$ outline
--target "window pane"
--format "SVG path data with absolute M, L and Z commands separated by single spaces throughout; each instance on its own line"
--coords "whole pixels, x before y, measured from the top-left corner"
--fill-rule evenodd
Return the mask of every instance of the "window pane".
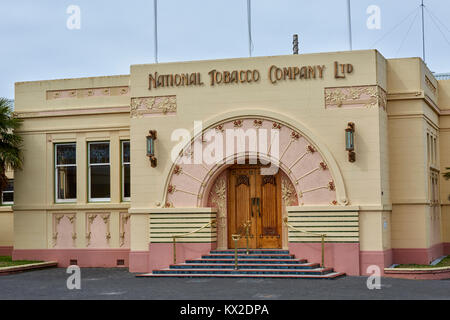
M 89 145 L 90 151 L 90 162 L 91 164 L 100 163 L 109 163 L 109 144 L 110 143 L 107 142 L 103 143 L 99 143 L 91 144 Z
M 59 144 L 61 145 L 56 145 L 56 149 L 57 163 L 58 165 L 67 164 L 76 164 L 76 145 L 74 144 Z
M 14 200 L 14 193 L 12 192 L 4 192 L 2 196 L 2 203 L 6 203 L 11 202 L 11 204 Z
M 57 195 L 59 200 L 68 199 L 76 199 L 76 166 L 71 166 L 69 167 L 57 167 Z
M 91 198 L 110 198 L 110 169 L 109 165 L 101 165 L 99 166 L 91 166 L 91 174 L 90 178 L 91 192 Z
M 129 198 L 130 196 L 130 165 L 128 164 L 126 165 L 124 165 L 124 175 L 123 179 L 124 187 L 123 193 L 124 191 L 123 197 L 125 198 Z
M 14 189 L 14 180 L 10 179 L 9 179 L 7 184 L 3 191 L 13 191 Z
M 124 163 L 129 162 L 130 162 L 130 143 L 128 142 L 123 142 L 122 147 L 123 156 L 122 160 Z

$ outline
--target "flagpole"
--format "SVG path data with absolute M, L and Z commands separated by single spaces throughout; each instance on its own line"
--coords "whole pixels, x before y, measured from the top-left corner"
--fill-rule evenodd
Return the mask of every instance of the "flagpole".
M 155 49 L 154 53 L 155 63 L 158 63 L 158 32 L 157 13 L 157 0 L 154 0 L 154 51 Z
M 352 45 L 352 33 L 351 16 L 351 0 L 347 0 L 347 5 L 348 15 L 347 13 L 348 21 L 348 27 L 349 43 L 350 51 L 352 51 L 353 50 Z
M 252 39 L 251 20 L 251 0 L 247 0 L 247 11 L 248 29 L 248 39 L 249 53 L 249 57 L 253 56 L 252 55 Z

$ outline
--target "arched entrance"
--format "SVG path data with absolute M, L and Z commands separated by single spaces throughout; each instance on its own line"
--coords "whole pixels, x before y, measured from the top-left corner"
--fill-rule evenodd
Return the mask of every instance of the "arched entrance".
M 285 206 L 310 205 L 333 206 L 347 204 L 343 180 L 336 163 L 324 144 L 317 145 L 309 132 L 299 124 L 294 126 L 276 119 L 260 116 L 241 116 L 213 123 L 196 136 L 181 151 L 179 157 L 169 171 L 162 203 L 164 207 L 215 207 L 217 211 L 217 246 L 221 249 L 232 247 L 229 236 L 239 228 L 239 224 L 253 214 L 254 219 L 257 213 L 259 219 L 253 221 L 253 228 L 260 228 L 254 231 L 255 237 L 266 238 L 258 243 L 256 239 L 252 245 L 256 247 L 274 247 L 287 246 L 287 231 L 282 227 L 281 236 L 278 230 L 282 222 Z M 253 187 L 249 176 L 248 190 L 245 190 L 245 181 L 237 186 L 242 192 L 233 191 L 235 199 L 240 199 L 243 209 L 233 201 L 232 204 L 236 207 L 233 212 L 243 211 L 242 215 L 230 214 L 230 197 L 229 186 L 237 184 L 237 180 L 230 181 L 229 176 L 230 170 L 246 169 L 242 167 L 235 167 L 236 163 L 249 163 L 248 161 L 238 162 L 239 159 L 260 159 L 261 154 L 248 149 L 242 150 L 213 163 L 199 162 L 186 163 L 185 160 L 195 160 L 194 153 L 196 145 L 208 150 L 207 134 L 211 131 L 226 133 L 227 130 L 242 130 L 247 133 L 250 129 L 256 131 L 257 141 L 261 141 L 259 133 L 264 130 L 268 132 L 277 132 L 279 139 L 279 153 L 276 159 L 272 158 L 270 137 L 267 138 L 269 160 L 278 164 L 279 176 L 263 179 L 266 174 L 253 177 L 255 183 Z M 260 210 L 276 212 L 274 215 L 261 213 L 260 219 L 258 210 L 258 197 Z M 229 223 L 229 217 L 236 215 L 234 222 Z M 270 202 L 263 197 L 269 197 L 275 201 Z M 281 205 L 281 218 L 278 209 Z

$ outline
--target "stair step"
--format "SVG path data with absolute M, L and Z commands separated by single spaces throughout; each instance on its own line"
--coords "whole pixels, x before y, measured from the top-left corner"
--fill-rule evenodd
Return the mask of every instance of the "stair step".
M 345 276 L 346 273 L 334 272 L 325 275 L 303 274 L 251 274 L 253 275 L 245 274 L 183 274 L 158 274 L 150 273 L 137 275 L 137 277 L 157 277 L 194 278 L 250 278 L 254 279 L 271 278 L 276 278 L 280 279 L 284 278 L 293 279 L 326 279 L 330 280 Z
M 239 253 L 237 256 L 242 259 L 293 259 L 295 255 L 291 254 L 245 254 Z M 207 254 L 209 255 L 204 255 L 203 254 L 202 259 L 235 259 L 235 254 Z
M 229 250 L 211 250 L 209 254 L 203 255 L 197 259 L 191 259 L 187 260 L 183 263 L 173 264 L 167 268 L 153 271 L 152 273 L 137 275 L 139 277 L 164 277 L 187 278 L 265 278 L 314 279 L 335 279 L 345 275 L 345 273 L 335 272 L 333 268 L 321 268 L 319 263 L 311 263 L 304 259 L 298 259 L 287 250 L 275 249 L 250 249 L 248 255 L 246 249 L 238 249 L 238 270 L 235 270 L 235 251 L 231 249 Z
M 308 261 L 305 259 L 240 259 L 238 256 L 238 264 L 257 263 L 266 264 L 264 263 L 271 264 L 279 264 L 277 263 L 286 264 L 300 264 L 305 263 Z M 186 263 L 200 263 L 213 264 L 217 263 L 228 264 L 234 264 L 235 262 L 234 258 L 232 259 L 192 259 L 186 260 Z
M 220 274 L 313 274 L 322 275 L 334 272 L 332 268 L 319 268 L 317 269 L 299 269 L 295 270 L 289 269 L 241 269 L 237 270 L 231 269 L 207 269 L 209 270 L 201 269 L 167 269 L 157 270 L 153 271 L 153 274 L 209 274 L 213 275 Z
M 256 263 L 238 264 L 240 269 L 282 269 L 280 270 L 289 269 L 316 269 L 321 266 L 317 263 L 290 264 L 264 264 Z M 235 266 L 234 263 L 224 264 L 220 264 L 216 263 L 212 264 L 206 263 L 187 263 L 183 264 L 170 265 L 170 269 L 216 269 L 234 269 Z
M 289 250 L 273 249 L 249 249 L 249 253 L 254 254 L 289 254 Z M 234 249 L 230 249 L 228 250 L 211 250 L 210 253 L 213 254 L 232 254 L 236 253 Z M 246 253 L 247 249 L 237 249 L 238 253 Z

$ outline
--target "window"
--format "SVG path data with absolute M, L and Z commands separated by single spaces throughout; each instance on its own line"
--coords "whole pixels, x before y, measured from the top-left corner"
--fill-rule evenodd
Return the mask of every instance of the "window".
M 89 178 L 89 201 L 110 201 L 110 151 L 109 142 L 93 142 L 88 144 L 89 153 L 88 156 Z
M 5 205 L 9 205 L 14 203 L 14 181 L 13 179 L 9 179 L 7 185 L 3 191 L 2 194 L 2 204 Z
M 122 141 L 122 195 L 122 200 L 125 201 L 130 201 L 130 142 L 128 141 Z
M 76 143 L 68 143 L 66 144 L 55 144 L 55 196 L 56 202 L 72 202 L 76 200 Z

